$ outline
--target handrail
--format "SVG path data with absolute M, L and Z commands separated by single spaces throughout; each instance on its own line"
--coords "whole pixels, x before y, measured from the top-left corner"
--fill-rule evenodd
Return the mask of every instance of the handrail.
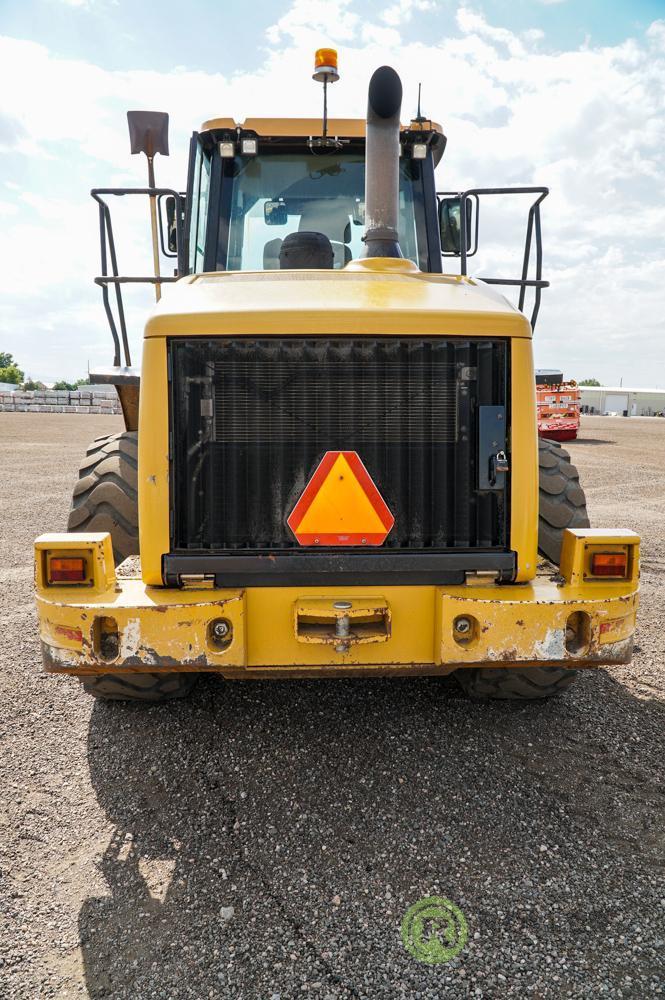
M 484 188 L 469 189 L 463 192 L 437 192 L 437 197 L 458 197 L 460 201 L 460 254 L 446 254 L 446 256 L 460 256 L 460 275 L 468 275 L 468 258 L 477 250 L 479 217 L 478 206 L 480 197 L 487 195 L 510 195 L 529 194 L 538 195 L 529 208 L 521 277 L 517 279 L 495 278 L 480 278 L 484 283 L 508 286 L 516 286 L 520 288 L 518 308 L 524 312 L 526 290 L 531 287 L 535 288 L 534 304 L 530 320 L 532 329 L 535 327 L 540 307 L 542 289 L 550 286 L 549 281 L 542 279 L 542 240 L 540 206 L 549 193 L 548 187 L 526 187 Z M 466 204 L 470 198 L 475 198 L 477 206 L 475 224 L 475 250 L 471 253 L 467 253 L 467 233 Z M 529 278 L 529 272 L 532 241 L 535 235 L 536 253 L 535 278 Z
M 108 195 L 122 196 L 129 195 L 139 195 L 158 197 L 170 195 L 174 196 L 179 210 L 181 197 L 174 189 L 146 187 L 148 188 L 99 188 L 91 190 L 91 196 L 98 203 L 99 211 L 101 266 L 102 274 L 94 278 L 94 282 L 101 287 L 104 307 L 114 343 L 114 366 L 121 366 L 121 342 L 125 367 L 132 367 L 121 287 L 122 284 L 158 284 L 176 282 L 181 273 L 180 251 L 183 246 L 183 225 L 180 210 L 176 211 L 176 231 L 179 254 L 179 270 L 177 276 L 125 276 L 119 274 L 110 208 L 103 196 Z M 115 320 L 109 294 L 109 286 L 115 287 L 115 291 L 118 326 Z M 111 273 L 109 273 L 109 258 L 110 257 Z

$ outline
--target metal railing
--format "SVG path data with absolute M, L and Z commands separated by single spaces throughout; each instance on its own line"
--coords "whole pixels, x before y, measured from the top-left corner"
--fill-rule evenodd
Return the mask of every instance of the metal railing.
M 101 287 L 104 307 L 111 331 L 114 345 L 114 366 L 121 366 L 121 344 L 125 367 L 132 367 L 121 286 L 125 284 L 158 284 L 175 282 L 182 273 L 181 250 L 184 246 L 181 195 L 170 188 L 142 188 L 110 188 L 92 189 L 91 196 L 98 203 L 99 213 L 101 261 L 101 275 L 94 278 L 95 283 Z M 103 196 L 140 195 L 159 198 L 172 195 L 176 200 L 176 212 L 175 217 L 179 265 L 177 276 L 128 276 L 119 274 L 110 208 Z M 161 249 L 165 256 L 174 256 L 165 249 L 160 211 L 159 216 L 159 230 Z M 115 288 L 117 323 L 112 310 L 109 287 Z
M 542 279 L 542 242 L 540 206 L 549 193 L 549 189 L 545 187 L 511 187 L 507 188 L 478 188 L 460 192 L 437 192 L 437 197 L 456 197 L 460 199 L 460 254 L 442 253 L 447 257 L 455 256 L 460 258 L 460 275 L 468 275 L 468 257 L 473 256 L 478 248 L 479 220 L 479 203 L 481 197 L 493 195 L 520 195 L 527 194 L 536 196 L 529 209 L 521 278 L 514 279 L 482 277 L 478 279 L 486 283 L 520 288 L 518 307 L 523 313 L 527 288 L 534 288 L 534 304 L 530 320 L 532 329 L 535 327 L 540 307 L 542 289 L 549 287 L 550 282 Z M 467 204 L 472 199 L 476 200 L 475 223 L 471 249 L 467 250 Z M 535 278 L 529 278 L 531 250 L 535 239 Z

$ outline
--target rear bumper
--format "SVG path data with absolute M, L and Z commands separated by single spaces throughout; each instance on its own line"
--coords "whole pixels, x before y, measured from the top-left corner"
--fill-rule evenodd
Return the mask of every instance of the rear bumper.
M 405 674 L 444 674 L 461 667 L 551 665 L 586 667 L 630 662 L 638 599 L 636 546 L 631 581 L 583 582 L 575 571 L 574 547 L 584 545 L 585 531 L 570 532 L 569 579 L 540 577 L 532 583 L 511 585 L 340 587 L 288 587 L 194 590 L 148 587 L 140 579 L 118 579 L 106 565 L 99 588 L 47 587 L 38 578 L 37 603 L 44 664 L 47 671 L 80 675 L 129 672 L 211 671 L 228 678 Z M 42 536 L 36 546 L 48 546 L 50 537 L 65 538 L 85 545 L 86 536 Z M 351 605 L 350 609 L 336 607 L 341 601 Z M 469 626 L 460 632 L 460 619 Z M 222 621 L 221 636 L 214 629 Z

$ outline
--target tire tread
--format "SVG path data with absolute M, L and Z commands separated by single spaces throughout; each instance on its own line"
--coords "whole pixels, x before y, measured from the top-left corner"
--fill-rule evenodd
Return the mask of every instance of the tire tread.
M 566 528 L 576 528 L 589 527 L 589 523 L 584 492 L 579 482 L 579 474 L 577 468 L 571 463 L 569 453 L 556 442 L 539 438 L 539 529 L 538 546 L 541 553 L 558 566 L 560 562 L 563 533 Z
M 73 532 L 108 531 L 111 535 L 116 565 L 131 555 L 139 555 L 138 508 L 137 492 L 138 486 L 138 447 L 137 432 L 124 431 L 96 439 L 89 447 L 79 469 L 79 480 L 74 488 L 72 502 L 68 520 L 68 530 Z
M 148 673 L 104 674 L 80 678 L 84 691 L 99 700 L 136 701 L 156 703 L 187 697 L 198 678 L 198 674 L 189 672 L 169 672 L 167 673 Z
M 508 668 L 463 668 L 456 671 L 454 676 L 467 695 L 478 700 L 534 700 L 552 697 L 560 693 L 573 683 L 577 674 L 577 670 L 555 666 L 544 666 L 540 667 Z

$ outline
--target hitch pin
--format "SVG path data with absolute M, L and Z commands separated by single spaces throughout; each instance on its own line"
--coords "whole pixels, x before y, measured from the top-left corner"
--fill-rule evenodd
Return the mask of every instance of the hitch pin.
M 340 640 L 335 646 L 335 652 L 344 653 L 348 651 L 351 643 L 347 640 L 350 634 L 350 616 L 346 613 L 336 618 L 335 629 L 335 638 Z M 348 611 L 352 606 L 351 602 L 343 601 L 338 601 L 333 604 L 334 610 Z

